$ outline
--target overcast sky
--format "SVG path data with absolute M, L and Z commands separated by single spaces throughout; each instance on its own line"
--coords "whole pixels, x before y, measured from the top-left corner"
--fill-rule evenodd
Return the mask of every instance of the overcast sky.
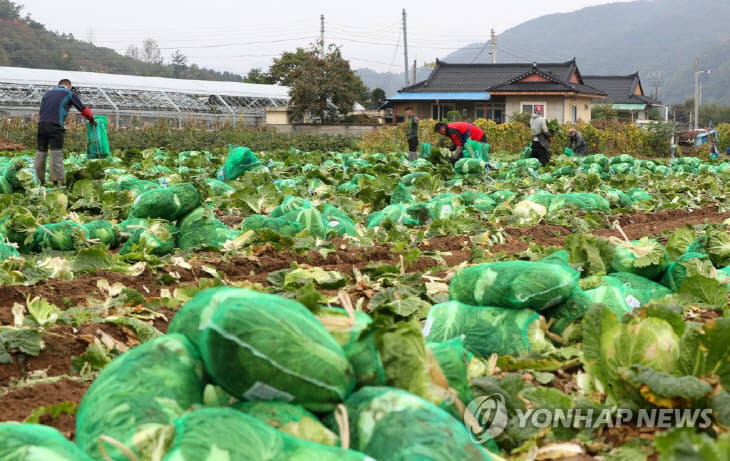
M 166 61 L 176 48 L 189 57 L 189 62 L 216 69 L 245 73 L 252 67 L 267 68 L 273 58 L 285 51 L 306 46 L 319 38 L 321 13 L 325 16 L 325 42 L 342 45 L 343 53 L 354 68 L 368 67 L 378 71 L 402 71 L 404 67 L 402 27 L 402 8 L 407 10 L 407 36 L 410 62 L 416 59 L 419 64 L 432 61 L 470 43 L 488 40 L 491 27 L 500 33 L 527 20 L 547 14 L 573 11 L 588 6 L 611 3 L 607 0 L 566 0 L 470 1 L 462 2 L 421 0 L 417 2 L 395 2 L 388 0 L 340 1 L 162 0 L 130 0 L 107 2 L 97 2 L 86 0 L 15 0 L 25 6 L 23 11 L 52 30 L 72 34 L 77 38 L 124 52 L 130 44 L 139 44 L 148 37 L 157 39 Z M 511 50 L 516 55 L 521 50 Z

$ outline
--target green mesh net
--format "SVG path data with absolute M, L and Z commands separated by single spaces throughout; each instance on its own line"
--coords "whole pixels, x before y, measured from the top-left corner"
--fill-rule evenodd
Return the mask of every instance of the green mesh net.
M 407 187 L 412 187 L 415 180 L 419 178 L 424 176 L 428 176 L 428 173 L 424 172 L 413 172 L 415 173 L 410 173 L 405 175 L 401 177 L 400 183 Z
M 490 145 L 486 143 L 482 143 L 474 140 L 470 140 L 466 143 L 464 151 L 464 155 L 468 157 L 477 159 L 485 162 L 489 162 L 489 153 Z
M 688 277 L 686 264 L 693 259 L 706 260 L 710 259 L 707 254 L 696 252 L 686 252 L 680 256 L 677 260 L 669 264 L 660 281 L 662 285 L 673 291 L 678 291 L 684 281 Z
M 664 246 L 655 240 L 645 237 L 637 241 L 627 242 L 621 243 L 616 245 L 615 257 L 611 267 L 616 272 L 630 272 L 652 280 L 658 279 L 664 272 L 669 264 L 669 258 Z
M 473 398 L 467 373 L 467 367 L 473 356 L 466 348 L 464 342 L 464 337 L 460 336 L 443 342 L 437 343 L 429 342 L 427 346 L 435 358 L 448 382 L 449 386 L 456 391 L 461 402 L 466 403 L 470 402 Z
M 221 226 L 226 227 L 214 215 L 210 209 L 204 206 L 195 209 L 180 220 L 178 227 L 178 247 L 182 249 L 220 248 L 226 241 L 221 239 L 218 230 Z
M 303 198 L 294 196 L 288 196 L 284 198 L 281 204 L 274 208 L 270 214 L 271 217 L 281 217 L 300 210 L 303 208 L 310 208 L 314 206 L 311 202 Z
M 34 424 L 0 423 L 0 459 L 7 461 L 91 461 L 91 458 L 75 445 L 64 437 L 59 431 L 49 426 Z
M 354 372 L 341 347 L 311 312 L 299 303 L 285 298 L 244 289 L 221 288 L 202 291 L 198 294 L 178 312 L 167 331 L 186 334 L 200 350 L 207 371 L 215 383 L 237 398 L 249 400 L 278 400 L 300 404 L 313 411 L 327 411 L 343 400 L 355 385 Z
M 143 193 L 136 198 L 133 203 L 129 213 L 129 217 L 136 218 L 156 218 L 165 219 L 169 221 L 174 221 L 184 216 L 189 213 L 200 205 L 200 194 L 193 184 L 175 184 L 168 187 L 149 190 Z
M 567 300 L 559 305 L 541 312 L 548 321 L 550 331 L 557 334 L 562 334 L 569 325 L 582 318 L 585 313 L 590 308 L 593 303 L 592 299 L 579 287 L 576 287 Z
M 257 166 L 259 165 L 259 160 L 252 151 L 252 150 L 246 147 L 234 146 L 231 145 L 223 167 L 224 179 L 226 181 L 234 180 L 242 176 L 245 172 L 253 170 Z
M 398 389 L 383 387 L 365 387 L 350 396 L 345 403 L 347 407 L 352 447 L 376 459 L 398 461 L 423 460 L 442 461 L 481 460 L 486 461 L 492 459 L 488 452 L 481 446 L 473 442 L 469 433 L 463 424 L 448 413 L 429 402 L 411 393 Z
M 282 402 L 238 402 L 234 404 L 233 408 L 254 417 L 270 426 L 296 438 L 331 446 L 336 446 L 339 442 L 339 437 L 320 422 L 315 415 L 300 406 Z
M 367 227 L 370 228 L 381 226 L 384 222 L 389 221 L 393 223 L 408 226 L 417 226 L 421 224 L 419 220 L 409 214 L 409 207 L 407 204 L 399 203 L 397 204 L 389 205 L 382 210 L 370 215 Z
M 226 183 L 215 178 L 206 178 L 205 181 L 211 189 L 216 196 L 220 196 L 229 194 L 234 193 L 235 189 Z
M 626 296 L 631 296 L 637 300 L 642 305 L 649 303 L 652 299 L 657 299 L 672 293 L 670 289 L 657 282 L 629 272 L 615 272 L 602 278 L 608 285 L 620 288 Z
M 169 424 L 193 405 L 202 403 L 203 368 L 197 352 L 191 343 L 181 335 L 168 334 L 149 341 L 119 356 L 103 369 L 87 391 L 79 405 L 76 424 L 76 443 L 95 459 L 101 459 L 97 441 L 101 435 L 112 437 L 141 457 L 144 450 L 144 434 Z M 112 446 L 106 448 L 113 460 L 124 461 L 128 459 Z
M 594 164 L 599 165 L 602 170 L 607 170 L 609 166 L 609 159 L 605 155 L 601 154 L 595 154 L 584 157 L 580 159 L 580 163 L 585 166 L 585 165 L 589 165 Z
M 158 188 L 158 184 L 154 182 L 140 179 L 132 175 L 121 175 L 116 180 L 105 183 L 104 190 L 129 191 L 136 197 L 146 191 Z
M 431 154 L 432 147 L 430 143 L 421 143 L 420 148 L 420 154 L 422 158 L 429 158 Z
M 520 355 L 533 349 L 528 335 L 532 328 L 539 327 L 539 315 L 534 311 L 527 309 L 518 310 L 493 307 L 472 306 L 456 301 L 450 301 L 432 307 L 430 311 L 424 327 L 424 334 L 428 342 L 443 342 L 456 338 L 463 337 L 465 347 L 478 357 L 487 358 L 492 354 L 507 355 Z
M 638 188 L 631 188 L 628 192 L 633 201 L 652 201 L 653 197 L 642 189 Z
M 75 222 L 69 220 L 65 220 L 57 223 L 39 225 L 33 237 L 33 241 L 31 245 L 32 251 L 37 251 L 41 252 L 50 250 L 61 251 L 70 251 L 81 247 L 86 239 L 83 227 Z
M 586 291 L 587 294 L 593 304 L 603 304 L 620 319 L 624 315 L 630 313 L 633 309 L 627 302 L 627 297 L 621 289 L 614 286 L 600 286 L 594 289 Z
M 134 230 L 119 251 L 120 256 L 131 253 L 136 249 L 152 254 L 160 256 L 167 254 L 173 251 L 175 247 L 174 227 L 169 223 L 159 220 L 150 220 L 143 223 L 128 224 L 127 229 Z
M 303 228 L 298 222 L 289 220 L 281 217 L 269 217 L 262 215 L 252 215 L 245 219 L 242 228 L 244 230 L 250 230 L 259 231 L 263 229 L 267 229 L 275 231 L 287 237 L 293 237 L 303 230 Z
M 88 240 L 97 240 L 107 245 L 111 248 L 116 247 L 118 242 L 117 233 L 112 223 L 102 220 L 97 220 L 84 224 L 83 229 Z
M 348 216 L 345 212 L 338 208 L 329 204 L 324 204 L 323 209 L 321 214 L 323 219 L 326 223 L 328 233 L 333 232 L 338 236 L 349 235 L 357 235 L 356 225 L 353 219 Z
M 108 124 L 106 116 L 97 116 L 93 116 L 96 124 L 87 123 L 87 148 L 88 152 L 87 157 L 90 159 L 96 159 L 105 157 L 109 155 L 110 151 L 108 139 Z
M 19 253 L 17 248 L 13 245 L 2 241 L 0 244 L 0 261 L 3 261 L 9 258 L 16 258 L 20 257 L 20 253 Z
M 540 311 L 564 302 L 576 287 L 579 273 L 571 269 L 548 263 L 524 261 L 507 261 L 468 267 L 456 273 L 450 282 L 449 293 L 451 299 L 475 306 L 493 306 L 517 309 L 529 308 Z
M 454 165 L 454 170 L 455 174 L 465 176 L 483 176 L 485 172 L 486 162 L 480 159 L 474 158 L 460 158 Z
M 415 202 L 413 197 L 410 192 L 409 188 L 402 183 L 399 182 L 394 190 L 391 195 L 390 204 L 395 204 L 402 203 L 409 204 Z
M 310 461 L 361 461 L 370 460 L 364 454 L 349 450 L 315 443 L 293 437 L 273 428 L 256 418 L 240 411 L 224 408 L 208 408 L 195 411 L 175 420 L 175 435 L 172 447 L 162 461 L 277 460 Z

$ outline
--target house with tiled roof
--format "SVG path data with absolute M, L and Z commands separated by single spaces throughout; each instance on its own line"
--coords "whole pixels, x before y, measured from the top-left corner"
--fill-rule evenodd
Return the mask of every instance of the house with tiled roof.
M 633 74 L 620 76 L 613 75 L 605 76 L 600 75 L 584 76 L 584 82 L 593 87 L 600 89 L 606 93 L 606 97 L 599 100 L 595 100 L 594 104 L 608 103 L 620 116 L 634 122 L 639 122 L 649 120 L 649 110 L 652 108 L 661 108 L 663 112 L 666 106 L 655 100 L 645 95 L 638 72 Z
M 525 112 L 532 113 L 536 107 L 542 106 L 547 119 L 556 119 L 560 122 L 590 121 L 592 101 L 607 97 L 605 92 L 586 83 L 574 59 L 562 63 L 460 64 L 438 61 L 428 79 L 402 89 L 387 100 L 383 108 L 392 108 L 394 121 L 402 120 L 405 107 L 412 106 L 417 117 L 421 118 L 444 119 L 449 112 L 458 111 L 463 119 L 470 120 L 485 118 L 501 123 L 506 122 L 513 113 Z

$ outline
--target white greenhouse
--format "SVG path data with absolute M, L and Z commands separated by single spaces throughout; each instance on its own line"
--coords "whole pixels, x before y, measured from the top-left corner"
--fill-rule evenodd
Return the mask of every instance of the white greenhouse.
M 288 88 L 284 86 L 228 82 L 193 80 L 58 70 L 5 67 L 0 66 L 0 117 L 20 117 L 29 118 L 38 113 L 42 95 L 64 78 L 68 78 L 79 93 L 82 100 L 95 114 L 109 116 L 109 125 L 124 126 L 138 122 L 153 121 L 163 118 L 176 120 L 181 125 L 188 121 L 204 121 L 210 124 L 220 122 L 235 124 L 242 122 L 248 125 L 256 125 L 265 122 L 265 107 L 284 107 L 288 105 Z

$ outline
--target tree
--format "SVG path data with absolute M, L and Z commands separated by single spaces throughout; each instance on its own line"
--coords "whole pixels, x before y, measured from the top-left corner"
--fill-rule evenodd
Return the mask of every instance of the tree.
M 23 7 L 11 1 L 5 0 L 0 0 L 0 19 L 9 20 L 14 20 L 20 18 L 20 12 Z
M 274 79 L 270 74 L 265 72 L 260 69 L 256 68 L 251 68 L 244 78 L 244 82 L 248 83 L 263 84 L 271 84 L 276 83 Z
M 181 76 L 183 72 L 187 69 L 187 62 L 188 58 L 180 52 L 179 48 L 172 54 L 171 59 L 171 64 L 173 68 L 173 72 L 176 77 Z
M 300 66 L 292 67 L 289 72 L 291 76 L 290 95 L 294 117 L 300 119 L 306 114 L 311 114 L 319 123 L 333 122 L 352 111 L 355 102 L 366 102 L 369 95 L 367 88 L 362 81 L 352 70 L 348 61 L 343 58 L 339 47 L 330 44 L 327 52 L 323 53 L 321 44 L 312 46 L 309 50 L 298 49 L 294 55 L 298 58 L 303 58 Z
M 287 86 L 291 87 L 296 79 L 296 74 L 301 68 L 305 62 L 311 59 L 311 50 L 306 50 L 302 48 L 297 48 L 296 52 L 284 52 L 279 58 L 275 59 L 269 70 L 269 74 L 274 82 L 283 86 Z
M 142 61 L 150 64 L 154 64 L 161 65 L 163 61 L 160 48 L 156 40 L 151 38 L 149 38 L 144 40 L 142 46 L 141 57 Z
M 125 56 L 133 59 L 140 60 L 140 52 L 139 47 L 133 44 L 130 44 L 127 49 L 125 53 Z
M 376 107 L 380 105 L 385 101 L 387 97 L 385 91 L 381 88 L 376 88 L 372 90 L 370 96 L 370 100 L 371 106 Z

